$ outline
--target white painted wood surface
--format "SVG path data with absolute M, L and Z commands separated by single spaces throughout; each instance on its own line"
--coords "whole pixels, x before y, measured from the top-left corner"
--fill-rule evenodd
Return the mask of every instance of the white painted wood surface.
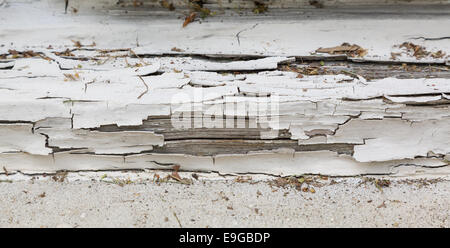
M 267 21 L 245 18 L 221 22 L 219 17 L 210 18 L 201 23 L 195 22 L 182 29 L 180 20 L 151 17 L 146 18 L 122 15 L 117 16 L 89 11 L 65 15 L 49 1 L 8 1 L 8 6 L 0 5 L 0 54 L 10 54 L 9 50 L 40 52 L 40 57 L 26 58 L 6 56 L 0 62 L 0 164 L 8 171 L 37 172 L 52 172 L 60 170 L 167 169 L 179 164 L 182 170 L 217 171 L 221 173 L 263 173 L 281 175 L 305 174 L 354 175 L 370 174 L 413 175 L 432 173 L 448 175 L 450 154 L 450 78 L 418 78 L 404 79 L 391 77 L 370 80 L 343 72 L 335 75 L 301 75 L 293 71 L 281 70 L 284 65 L 301 62 L 302 58 L 325 60 L 334 56 L 314 53 L 317 48 L 335 46 L 345 42 L 355 43 L 369 51 L 363 58 L 346 58 L 350 60 L 430 63 L 434 66 L 445 64 L 449 56 L 417 58 L 406 54 L 392 58 L 391 52 L 398 52 L 397 45 L 417 37 L 440 37 L 448 35 L 441 27 L 450 26 L 450 15 L 433 18 L 402 18 L 397 20 L 370 18 L 323 20 L 301 20 L 271 19 Z M 203 125 L 193 129 L 178 128 L 170 123 L 170 118 L 186 110 L 186 106 Z M 429 40 L 413 40 L 431 52 L 440 50 L 449 55 L 450 45 L 449 39 Z M 244 128 L 219 128 L 211 116 L 235 118 L 246 117 Z M 253 106 L 265 101 L 275 102 L 277 112 L 262 112 Z M 95 42 L 95 46 L 77 47 L 73 40 L 85 45 Z M 69 48 L 73 56 L 56 55 Z M 228 108 L 235 105 L 244 107 L 237 110 Z M 245 29 L 240 35 L 238 43 L 236 34 Z

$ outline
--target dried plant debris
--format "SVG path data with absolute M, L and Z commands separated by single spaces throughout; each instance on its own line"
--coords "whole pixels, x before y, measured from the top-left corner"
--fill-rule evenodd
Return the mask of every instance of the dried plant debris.
M 81 48 L 82 46 L 81 42 L 79 41 L 71 40 L 74 44 L 75 47 Z
M 133 0 L 133 7 L 139 7 L 144 5 L 143 1 L 135 0 Z
M 174 5 L 172 5 L 174 4 L 166 0 L 162 0 L 161 2 L 160 0 L 160 5 L 164 8 L 168 9 L 170 11 L 174 11 L 175 9 Z
M 153 176 L 153 182 L 157 184 L 158 184 L 163 180 L 160 176 L 159 174 L 155 173 Z
M 178 165 L 173 166 L 173 168 L 174 171 L 168 176 L 171 178 L 182 184 L 192 184 L 192 180 L 187 178 L 183 178 L 179 175 L 178 170 L 179 172 L 180 166 Z
M 121 187 L 125 187 L 123 186 L 131 184 L 134 182 L 130 179 L 128 178 L 126 179 L 114 178 L 110 181 L 103 181 L 105 182 L 115 184 Z
M 339 46 L 332 47 L 326 48 L 320 48 L 316 50 L 316 52 L 321 53 L 326 53 L 334 55 L 339 54 L 344 54 L 351 57 L 362 57 L 366 55 L 367 54 L 367 50 L 355 44 L 352 45 L 348 43 L 344 43 Z
M 306 67 L 298 68 L 300 69 L 300 73 L 304 75 L 321 75 L 330 74 L 327 71 L 327 69 L 322 67 L 310 65 Z
M 430 186 L 430 185 L 445 181 L 445 180 L 441 178 L 437 178 L 431 179 L 424 178 L 422 179 L 407 179 L 399 181 L 397 182 L 400 183 L 401 183 L 409 185 L 414 185 L 420 188 L 423 187 Z
M 383 192 L 383 188 L 386 188 L 390 186 L 391 185 L 391 181 L 387 179 L 381 179 L 365 177 L 361 179 L 363 180 L 362 181 L 358 186 L 368 183 L 368 182 L 373 183 L 373 184 L 379 191 Z
M 222 190 L 221 192 L 220 190 L 219 195 L 223 200 L 228 201 L 230 200 L 225 194 Z
M 204 0 L 189 0 L 188 5 L 188 6 L 191 10 L 199 15 L 199 17 L 203 19 L 209 16 L 212 16 L 216 14 L 216 13 L 205 7 L 204 6 Z
M 253 1 L 253 2 L 255 6 L 253 9 L 253 13 L 257 14 L 261 14 L 267 11 L 268 9 L 268 5 L 262 1 Z
M 184 50 L 176 47 L 174 47 L 170 50 L 172 51 L 177 52 L 184 52 Z
M 56 182 L 64 182 L 67 176 L 68 172 L 66 171 L 61 171 L 57 172 L 54 176 L 53 174 L 52 179 Z
M 131 179 L 127 178 L 128 179 L 114 178 L 108 177 L 107 173 L 106 175 L 105 173 L 100 179 L 101 182 L 109 183 L 111 184 L 115 184 L 122 187 L 126 185 L 132 184 L 134 182 Z
M 423 71 L 423 68 L 416 66 L 418 65 L 413 64 L 409 65 L 406 63 L 402 63 L 400 68 L 398 69 L 401 69 L 405 71 L 414 72 L 419 72 Z M 427 69 L 429 69 L 428 67 Z
M 215 15 L 216 13 L 207 8 L 203 6 L 203 0 L 189 0 L 188 3 L 188 8 L 190 9 L 190 13 L 186 16 L 182 26 L 185 27 L 196 20 L 196 17 L 199 17 L 203 19 L 207 17 Z
M 134 182 L 130 179 L 129 178 L 125 179 L 120 179 L 116 178 L 114 179 L 113 179 L 112 183 L 119 185 L 121 187 L 126 186 L 124 185 L 128 185 Z
M 324 8 L 324 6 L 322 2 L 317 0 L 310 0 L 309 3 L 311 5 L 315 7 L 316 8 Z
M 391 58 L 392 60 L 396 60 L 398 56 L 401 56 L 401 53 L 399 53 L 391 52 Z
M 328 180 L 328 178 L 324 177 L 317 177 L 309 176 L 311 177 L 304 176 L 296 177 L 292 176 L 290 177 L 281 177 L 277 178 L 274 180 L 269 182 L 269 185 L 273 187 L 286 188 L 290 187 L 303 192 L 315 193 L 317 191 L 313 188 L 316 187 L 321 187 L 325 185 L 321 182 L 319 182 L 319 178 L 321 180 Z
M 94 43 L 93 41 L 90 45 L 83 45 L 80 41 L 72 40 L 71 40 L 74 44 L 74 46 L 78 48 L 87 47 L 95 47 L 96 45 L 95 41 Z
M 335 75 L 339 73 L 328 70 L 328 67 L 324 66 L 320 64 L 320 65 L 316 63 L 312 63 L 310 64 L 303 64 L 296 66 L 284 65 L 279 68 L 279 70 L 284 71 L 294 72 L 298 73 L 297 78 L 303 78 L 304 75 Z
M 440 58 L 444 58 L 442 57 L 446 56 L 446 53 L 441 50 L 440 50 L 436 52 L 432 52 L 431 55 L 431 57 L 436 58 L 434 59 Z
M 80 79 L 80 76 L 77 72 L 73 74 L 68 73 L 64 73 L 65 79 L 64 77 L 64 81 L 76 81 Z
M 300 73 L 301 71 L 301 69 L 295 66 L 287 65 L 282 65 L 280 69 L 282 71 L 286 71 Z
M 197 12 L 193 12 L 189 14 L 185 19 L 182 26 L 183 26 L 183 28 L 187 26 L 189 24 L 195 20 L 197 14 L 195 13 Z
M 162 183 L 166 183 L 170 181 L 171 177 L 170 175 L 164 176 L 166 177 L 161 177 L 160 175 L 155 173 L 153 177 L 153 182 L 157 184 L 158 185 L 160 185 Z
M 377 187 L 381 192 L 383 187 L 384 188 L 389 187 L 391 183 L 390 180 L 384 179 L 376 179 L 375 182 L 374 181 L 376 187 Z
M 404 42 L 403 44 L 399 45 L 400 48 L 404 48 L 409 54 L 417 58 L 421 58 L 426 57 L 430 54 L 428 53 L 430 52 L 426 51 L 425 47 L 418 45 L 416 45 L 410 42 Z
M 238 183 L 247 183 L 252 182 L 252 177 L 250 176 L 240 176 L 236 177 L 234 181 Z
M 48 60 L 50 60 L 51 59 L 39 53 L 35 52 L 31 50 L 22 51 L 18 51 L 13 49 L 9 49 L 7 54 L 0 54 L 0 59 L 13 59 L 26 58 L 39 57 Z
M 402 49 L 406 52 L 407 55 L 412 56 L 418 59 L 429 57 L 436 58 L 434 59 L 442 58 L 447 55 L 446 54 L 446 53 L 440 50 L 435 52 L 426 51 L 428 50 L 424 46 L 413 44 L 415 43 L 409 42 L 405 42 L 401 44 L 393 47 L 398 47 Z M 401 54 L 398 53 L 391 53 L 391 58 L 395 58 Z
M 29 58 L 39 56 L 38 54 L 30 50 L 21 52 L 14 50 L 10 50 L 12 49 L 8 50 L 9 55 L 11 55 L 13 59 L 14 58 Z
M 181 166 L 177 165 L 173 167 L 174 169 L 174 170 L 170 176 L 174 179 L 178 181 L 182 181 L 182 179 L 178 173 L 178 171 L 180 167 Z
M 58 52 L 54 52 L 55 55 L 60 56 L 72 57 L 76 56 L 72 53 L 72 50 L 68 49 L 64 50 L 66 51 Z

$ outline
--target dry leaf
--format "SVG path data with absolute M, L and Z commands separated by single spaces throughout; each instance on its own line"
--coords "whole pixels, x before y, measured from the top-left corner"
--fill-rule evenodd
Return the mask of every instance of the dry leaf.
M 174 47 L 170 50 L 176 52 L 183 52 L 185 51 L 181 49 L 176 47 Z
M 436 58 L 441 58 L 445 56 L 446 54 L 446 53 L 441 51 L 440 49 L 439 51 L 432 53 L 431 52 L 431 57 L 435 58 L 438 59 Z
M 444 57 L 446 54 L 446 53 L 440 50 L 432 53 L 432 52 L 427 51 L 425 47 L 411 43 L 412 42 L 405 42 L 400 45 L 397 47 L 404 48 L 408 54 L 417 58 L 418 59 L 424 58 L 425 57 L 430 56 L 436 59 Z
M 194 11 L 193 13 L 192 13 L 188 16 L 186 17 L 184 22 L 183 24 L 183 28 L 187 26 L 187 25 L 195 20 L 196 14 Z
M 69 56 L 71 57 L 76 56 L 70 51 L 72 50 L 66 49 L 65 51 L 61 52 L 54 52 L 55 55 L 60 56 Z
M 143 5 L 143 2 L 142 1 L 134 0 L 133 1 L 133 5 L 134 7 L 138 7 Z
M 174 3 L 170 3 L 166 0 L 161 0 L 163 1 L 160 1 L 161 6 L 169 10 L 170 11 L 176 10 L 175 9 L 175 8 L 173 4 Z
M 268 5 L 265 3 L 261 1 L 254 1 L 255 7 L 253 10 L 253 13 L 258 14 L 260 14 L 266 12 L 268 9 Z
M 339 54 L 347 54 L 345 55 L 350 56 L 354 57 L 357 56 L 362 57 L 366 55 L 367 54 L 367 50 L 355 44 L 351 45 L 348 43 L 344 43 L 339 46 L 332 47 L 326 48 L 320 48 L 315 51 L 320 53 Z
M 177 171 L 173 171 L 175 172 L 172 172 L 171 177 L 176 180 L 181 182 L 182 180 L 182 179 L 179 175 Z
M 82 45 L 80 41 L 71 40 L 74 44 L 75 47 L 80 48 L 82 47 Z
M 324 8 L 324 7 L 323 3 L 322 3 L 317 0 L 310 0 L 309 3 L 311 5 L 317 8 Z
M 169 177 L 174 179 L 179 182 L 183 184 L 190 184 L 193 182 L 189 179 L 185 179 L 181 178 L 181 177 L 178 173 L 179 168 L 180 170 L 180 166 L 178 165 L 176 165 L 172 167 L 175 170 L 169 175 L 168 175 Z
M 74 81 L 78 80 L 75 78 L 77 77 L 71 74 L 65 73 L 64 74 L 65 78 L 66 76 L 65 81 L 69 80 Z

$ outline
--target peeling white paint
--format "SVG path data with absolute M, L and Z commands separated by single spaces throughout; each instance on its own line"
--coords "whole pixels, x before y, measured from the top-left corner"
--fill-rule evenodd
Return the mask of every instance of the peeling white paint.
M 138 153 L 152 150 L 154 145 L 162 146 L 164 143 L 164 136 L 155 134 L 152 132 L 130 132 L 126 131 L 122 132 L 100 132 L 81 129 L 76 130 L 58 129 L 44 129 L 39 129 L 39 132 L 48 136 L 49 137 L 48 146 L 57 147 L 65 149 L 85 149 L 96 154 L 121 154 Z
M 22 124 L 16 123 L 14 124 L 0 124 L 0 153 L 22 152 L 26 152 L 32 154 L 43 155 L 47 155 L 53 151 L 45 146 L 46 138 L 42 135 L 32 133 L 33 124 Z
M 0 8 L 0 20 L 3 26 L 0 35 L 9 44 L 0 44 L 0 54 L 8 54 L 9 49 L 38 51 L 41 57 L 27 58 L 14 57 L 0 61 L 0 163 L 9 171 L 53 172 L 59 170 L 152 169 L 168 169 L 179 164 L 182 170 L 215 171 L 222 173 L 263 173 L 281 175 L 314 174 L 341 175 L 381 174 L 398 175 L 420 173 L 421 169 L 448 174 L 450 111 L 450 80 L 446 78 L 425 78 L 403 79 L 390 77 L 372 80 L 347 72 L 334 75 L 300 75 L 294 67 L 285 72 L 284 65 L 303 58 L 328 59 L 347 56 L 314 53 L 318 47 L 333 47 L 348 41 L 368 50 L 362 58 L 348 57 L 351 61 L 387 61 L 442 64 L 448 62 L 450 43 L 444 39 L 431 40 L 413 39 L 414 43 L 422 46 L 430 52 L 443 51 L 444 56 L 419 58 L 407 53 L 392 57 L 391 52 L 402 51 L 396 46 L 415 37 L 441 37 L 443 32 L 433 27 L 450 25 L 450 18 L 428 19 L 401 18 L 396 21 L 366 17 L 358 19 L 344 18 L 317 20 L 290 20 L 282 18 L 260 23 L 251 18 L 221 22 L 211 17 L 200 23 L 195 22 L 182 29 L 179 19 L 164 20 L 131 16 L 126 20 L 110 17 L 112 12 L 98 13 L 92 10 L 64 16 L 45 1 L 33 1 L 12 3 L 8 8 Z M 202 125 L 194 129 L 178 129 L 169 122 L 171 117 L 185 111 L 192 112 Z M 212 116 L 244 119 L 253 127 L 236 131 L 217 126 Z M 208 148 L 218 154 L 199 156 L 195 143 L 209 138 Z M 267 96 L 276 96 L 277 112 L 262 111 L 257 105 L 274 99 Z M 228 147 L 239 149 L 241 154 L 228 154 Z M 75 56 L 56 55 L 66 49 Z M 237 110 L 228 107 L 235 105 L 246 106 Z M 254 143 L 247 142 L 247 134 Z M 62 4 L 53 0 L 48 3 Z
M 428 152 L 433 152 L 437 154 L 445 154 L 450 153 L 450 134 L 449 130 L 450 124 L 450 118 L 445 118 L 439 121 L 433 120 L 412 123 L 398 119 L 374 120 L 350 120 L 347 124 L 342 126 L 337 130 L 336 134 L 327 136 L 327 143 L 349 143 L 356 144 L 353 157 L 358 161 L 362 162 L 383 161 L 387 161 L 408 158 L 412 159 L 419 156 L 426 157 Z
M 450 171 L 446 163 L 434 158 L 420 159 L 407 159 L 387 162 L 367 163 L 361 163 L 354 160 L 349 155 L 338 155 L 332 152 L 326 151 L 302 152 L 294 152 L 287 150 L 262 152 L 245 155 L 220 155 L 213 158 L 178 154 L 146 154 L 138 155 L 122 156 L 62 153 L 55 154 L 54 158 L 47 156 L 16 153 L 0 154 L 0 160 L 5 164 L 8 171 L 20 170 L 25 173 L 54 172 L 61 170 L 81 171 L 86 170 L 114 170 L 137 169 L 170 169 L 175 165 L 181 165 L 181 170 L 192 171 L 202 171 L 207 172 L 214 171 L 223 174 L 248 173 L 257 173 L 288 176 L 286 175 L 319 174 L 334 176 L 340 176 L 376 174 L 398 176 L 404 175 L 405 167 L 424 170 L 435 167 L 443 169 L 438 172 L 444 174 Z
M 265 22 L 249 18 L 238 18 L 227 16 L 227 22 L 221 22 L 221 18 L 209 18 L 201 23 L 195 22 L 182 29 L 182 21 L 173 16 L 169 18 L 157 18 L 143 12 L 145 18 L 140 17 L 135 11 L 119 11 L 118 15 L 128 16 L 126 21 L 114 15 L 115 11 L 107 8 L 115 5 L 114 1 L 106 3 L 83 2 L 79 13 L 64 15 L 64 6 L 59 0 L 37 1 L 17 2 L 5 8 L 0 8 L 0 15 L 6 27 L 2 31 L 3 39 L 14 44 L 14 48 L 21 50 L 29 48 L 30 44 L 46 49 L 50 44 L 55 49 L 65 50 L 67 46 L 74 46 L 73 40 L 78 40 L 84 45 L 89 45 L 95 41 L 96 47 L 108 49 L 115 48 L 132 48 L 136 54 L 180 54 L 243 55 L 296 56 L 310 56 L 320 47 L 334 47 L 346 42 L 354 43 L 368 50 L 368 54 L 362 59 L 369 60 L 387 61 L 392 60 L 391 53 L 399 50 L 393 46 L 409 41 L 425 46 L 428 51 L 434 52 L 440 49 L 446 52 L 450 51 L 450 46 L 446 40 L 437 40 L 431 41 L 411 38 L 420 37 L 442 37 L 442 31 L 434 27 L 450 25 L 448 16 L 442 15 L 438 18 L 397 18 L 394 24 L 390 18 L 383 19 L 362 14 L 355 19 L 337 16 L 332 19 L 294 19 L 288 16 Z M 448 58 L 435 58 L 429 57 L 420 59 L 406 55 L 397 57 L 396 61 L 432 62 L 444 63 Z M 172 52 L 174 46 L 184 52 Z M 8 50 L 4 46 L 0 52 Z M 236 36 L 240 31 L 239 40 Z

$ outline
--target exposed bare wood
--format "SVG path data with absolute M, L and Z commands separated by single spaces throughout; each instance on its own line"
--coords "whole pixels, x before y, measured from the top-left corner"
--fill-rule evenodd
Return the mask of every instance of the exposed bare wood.
M 153 17 L 146 19 L 111 8 L 112 1 L 106 0 L 99 13 L 86 10 L 87 1 L 76 2 L 87 19 L 75 13 L 61 14 L 39 1 L 11 4 L 9 11 L 0 6 L 0 15 L 8 24 L 0 32 L 0 37 L 11 42 L 0 47 L 0 164 L 8 171 L 44 172 L 63 170 L 144 169 L 168 169 L 178 164 L 182 170 L 217 171 L 221 173 L 318 174 L 342 175 L 381 174 L 399 175 L 407 167 L 410 174 L 416 168 L 439 169 L 437 173 L 449 173 L 450 75 L 447 65 L 450 47 L 445 34 L 432 27 L 450 25 L 447 8 L 426 8 L 419 10 L 421 18 L 400 18 L 393 26 L 391 20 L 381 20 L 371 16 L 335 14 L 336 19 L 298 20 L 288 15 L 284 18 L 274 13 L 270 22 L 260 22 L 257 16 L 222 22 L 212 18 L 202 23 L 194 22 L 182 28 L 179 20 L 169 16 L 164 21 Z M 24 25 L 24 18 L 10 18 L 14 10 L 18 17 L 29 16 L 31 25 Z M 440 19 L 424 18 L 436 14 Z M 408 46 L 417 49 L 412 54 Z M 102 21 L 106 15 L 110 23 Z M 351 6 L 354 1 L 343 1 Z M 324 6 L 333 5 L 330 0 Z M 323 14 L 328 10 L 316 10 Z M 45 21 L 46 29 L 40 27 Z M 299 0 L 292 4 L 305 3 Z M 246 4 L 252 1 L 239 1 Z

